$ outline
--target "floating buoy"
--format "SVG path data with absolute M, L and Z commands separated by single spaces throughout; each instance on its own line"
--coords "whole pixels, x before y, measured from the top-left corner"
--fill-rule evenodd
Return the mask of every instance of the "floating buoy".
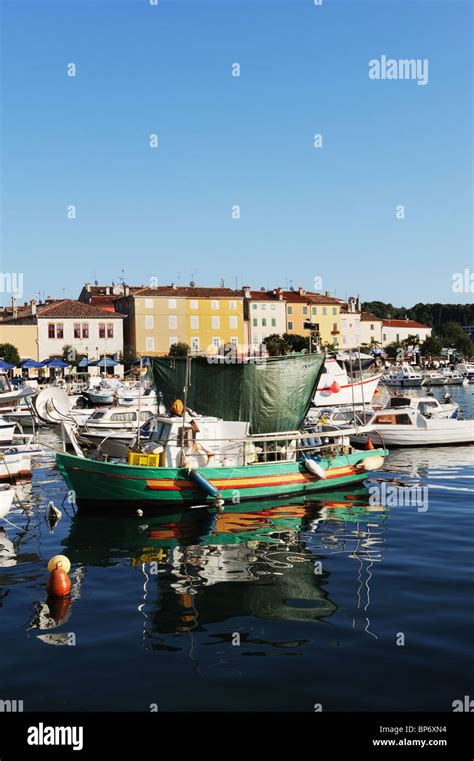
M 47 519 L 52 523 L 56 523 L 62 516 L 61 511 L 55 506 L 53 501 L 48 502 L 47 515 Z
M 184 410 L 184 406 L 182 401 L 178 399 L 176 400 L 175 400 L 171 406 L 170 411 L 172 416 L 182 417 Z
M 305 458 L 303 461 L 303 465 L 308 472 L 322 479 L 326 479 L 327 475 L 325 470 L 316 462 L 310 458 Z
M 370 436 L 369 438 L 368 436 L 367 441 L 365 448 L 367 450 L 371 450 L 375 449 L 375 448 L 371 441 Z
M 141 509 L 137 509 L 136 513 L 138 517 L 142 517 L 143 515 L 143 511 Z
M 332 393 L 338 393 L 341 389 L 340 385 L 336 382 L 338 381 L 333 381 L 333 382 L 330 387 L 331 394 Z
M 58 565 L 68 574 L 71 568 L 71 564 L 69 559 L 64 555 L 55 555 L 49 560 L 48 565 L 48 571 L 52 572 Z
M 62 567 L 60 562 L 58 562 L 55 568 L 50 572 L 47 583 L 47 589 L 48 595 L 55 597 L 62 597 L 69 594 L 71 587 L 71 581 L 67 573 Z

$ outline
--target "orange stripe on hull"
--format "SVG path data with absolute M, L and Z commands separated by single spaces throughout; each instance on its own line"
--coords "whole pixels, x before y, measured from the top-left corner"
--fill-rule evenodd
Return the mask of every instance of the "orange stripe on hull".
M 229 489 L 239 489 L 256 488 L 260 486 L 267 486 L 267 487 L 318 481 L 323 480 L 306 473 L 287 474 L 280 476 L 264 476 L 252 479 L 248 478 L 237 478 L 222 480 L 210 479 L 209 483 L 220 490 Z M 162 479 L 154 480 L 147 480 L 147 487 L 153 490 L 169 490 L 173 491 L 194 490 L 198 488 L 195 483 L 183 480 Z M 354 474 L 358 471 L 351 466 L 346 466 L 326 471 L 326 480 L 332 479 Z

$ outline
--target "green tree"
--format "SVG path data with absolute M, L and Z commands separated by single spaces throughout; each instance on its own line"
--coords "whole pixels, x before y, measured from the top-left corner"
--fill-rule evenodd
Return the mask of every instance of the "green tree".
M 190 350 L 189 345 L 183 342 L 178 342 L 170 346 L 169 352 L 169 356 L 179 357 L 183 357 L 187 356 Z
M 270 356 L 278 356 L 282 355 L 286 353 L 286 348 L 285 343 L 282 336 L 278 334 L 272 334 L 264 338 L 263 342 Z
M 309 351 L 309 337 L 305 336 L 298 335 L 285 333 L 282 337 L 287 352 L 301 352 L 304 350 Z
M 423 356 L 440 356 L 443 346 L 442 341 L 435 335 L 427 337 L 420 347 L 420 350 Z
M 9 343 L 2 343 L 0 346 L 0 358 L 6 362 L 15 366 L 19 365 L 20 361 L 20 357 L 17 348 L 13 345 Z

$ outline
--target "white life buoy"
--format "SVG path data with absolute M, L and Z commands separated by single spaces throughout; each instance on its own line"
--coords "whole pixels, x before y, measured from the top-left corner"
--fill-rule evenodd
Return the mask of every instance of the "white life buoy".
M 308 472 L 322 479 L 326 479 L 327 475 L 325 470 L 315 461 L 309 458 L 305 458 L 303 462 L 304 466 Z

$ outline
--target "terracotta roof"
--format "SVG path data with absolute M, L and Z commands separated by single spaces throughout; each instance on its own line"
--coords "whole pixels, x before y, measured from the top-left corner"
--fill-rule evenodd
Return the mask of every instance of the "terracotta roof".
M 431 329 L 430 326 L 425 325 L 411 320 L 389 320 L 383 319 L 383 327 L 404 328 L 414 328 Z
M 361 321 L 374 322 L 376 321 L 381 322 L 382 318 L 378 317 L 372 313 L 364 312 L 360 312 L 360 317 Z
M 283 304 L 283 299 L 280 299 L 277 290 L 271 290 L 267 291 L 250 291 L 249 301 L 272 301 L 276 302 L 281 301 Z M 244 291 L 237 291 L 242 299 L 244 296 Z
M 202 287 L 180 286 L 170 286 L 145 287 L 137 290 L 132 294 L 133 296 L 158 297 L 173 297 L 204 298 L 208 297 L 221 298 L 231 298 L 235 299 L 241 297 L 239 293 L 229 288 L 215 287 Z
M 36 316 L 39 318 L 45 318 L 84 319 L 89 318 L 120 319 L 124 319 L 124 315 L 100 309 L 92 305 L 73 300 L 66 299 L 56 301 L 50 305 L 37 305 Z M 4 321 L 18 321 L 22 319 L 35 317 L 31 311 L 31 305 L 26 309 L 18 310 L 18 317 L 14 320 L 11 316 Z
M 341 302 L 336 298 L 321 294 L 308 291 L 301 295 L 298 291 L 283 291 L 283 298 L 291 303 L 302 303 L 309 304 L 307 303 L 326 305 L 340 306 Z

